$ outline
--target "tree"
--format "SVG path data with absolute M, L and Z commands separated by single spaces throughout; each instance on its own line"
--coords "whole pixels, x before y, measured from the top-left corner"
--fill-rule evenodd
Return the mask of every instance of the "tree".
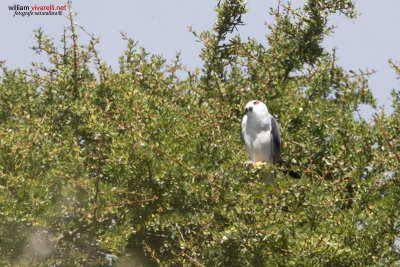
M 347 71 L 337 65 L 334 51 L 327 51 L 320 45 L 323 38 L 333 30 L 327 21 L 330 15 L 338 12 L 352 19 L 357 15 L 351 0 L 331 1 L 308 0 L 304 7 L 295 9 L 283 1 L 276 9 L 270 8 L 276 22 L 268 26 L 267 46 L 253 39 L 245 41 L 235 34 L 246 11 L 246 1 L 220 0 L 216 8 L 217 20 L 212 30 L 201 33 L 192 32 L 204 45 L 201 55 L 204 64 L 201 70 L 188 71 L 182 64 L 178 53 L 175 61 L 169 63 L 160 56 L 151 55 L 126 36 L 127 48 L 120 60 L 120 71 L 113 71 L 101 58 L 95 47 L 99 40 L 91 34 L 88 45 L 78 43 L 78 30 L 70 13 L 70 24 L 62 36 L 61 48 L 40 29 L 34 33 L 38 44 L 33 50 L 48 55 L 48 62 L 27 70 L 2 68 L 0 104 L 0 201 L 0 262 L 4 265 L 106 265 L 117 264 L 121 266 L 138 265 L 262 266 L 271 265 L 373 265 L 393 264 L 399 262 L 399 251 L 396 243 L 399 232 L 399 140 L 399 92 L 393 92 L 393 114 L 389 116 L 377 111 L 371 123 L 356 115 L 361 103 L 375 108 L 375 100 L 368 87 L 368 73 Z M 278 167 L 246 168 L 243 163 L 247 158 L 240 136 L 240 123 L 243 105 L 250 99 L 262 99 L 279 119 L 283 138 L 283 156 L 303 178 L 294 181 Z M 275 185 L 264 184 L 259 177 L 272 168 L 279 174 Z

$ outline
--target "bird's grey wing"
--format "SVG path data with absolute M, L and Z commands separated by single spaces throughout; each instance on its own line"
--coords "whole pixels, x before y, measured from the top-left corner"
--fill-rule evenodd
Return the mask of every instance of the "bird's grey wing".
M 274 162 L 274 164 L 279 163 L 283 160 L 281 158 L 280 155 L 281 141 L 281 137 L 280 130 L 278 124 L 276 120 L 272 115 L 271 117 L 271 125 L 272 143 L 272 154 Z

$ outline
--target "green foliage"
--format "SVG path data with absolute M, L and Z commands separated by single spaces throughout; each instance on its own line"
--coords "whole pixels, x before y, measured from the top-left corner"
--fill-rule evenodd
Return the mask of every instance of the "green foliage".
M 337 11 L 353 19 L 356 15 L 352 1 L 308 1 L 302 9 L 292 9 L 288 3 L 271 10 L 276 23 L 269 25 L 268 45 L 264 45 L 253 39 L 242 41 L 239 35 L 232 35 L 242 23 L 242 16 L 246 11 L 245 1 L 227 1 L 218 2 L 216 22 L 212 30 L 195 35 L 204 45 L 201 56 L 205 64 L 201 70 L 187 71 L 177 54 L 176 60 L 169 63 L 160 56 L 151 55 L 126 36 L 127 48 L 120 60 L 120 71 L 114 71 L 100 59 L 96 46 L 98 39 L 91 35 L 88 45 L 79 45 L 77 28 L 70 13 L 70 26 L 65 29 L 60 48 L 39 29 L 35 34 L 37 45 L 33 50 L 48 55 L 47 64 L 35 64 L 32 70 L 10 70 L 4 67 L 0 82 L 0 265 L 75 266 L 89 265 L 96 266 L 118 264 L 122 266 L 142 265 L 257 266 L 347 266 L 399 264 L 399 250 L 396 241 L 399 234 L 399 134 L 400 124 L 399 92 L 393 92 L 393 114 L 388 117 L 378 111 L 371 122 L 355 117 L 361 104 L 375 106 L 375 100 L 368 88 L 367 73 L 347 72 L 336 64 L 335 52 L 324 51 L 320 41 L 333 30 L 328 24 L 329 16 Z M 272 185 L 261 182 L 262 170 L 248 168 L 243 164 L 247 158 L 239 135 L 243 104 L 252 99 L 261 99 L 280 120 L 283 144 L 283 156 L 303 177 L 295 181 L 279 169 L 277 183 Z M 400 76 L 399 67 L 392 64 Z

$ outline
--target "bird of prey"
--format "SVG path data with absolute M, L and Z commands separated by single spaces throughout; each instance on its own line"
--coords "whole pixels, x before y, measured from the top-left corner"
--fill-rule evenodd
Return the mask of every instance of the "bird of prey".
M 280 129 L 276 120 L 269 112 L 267 107 L 263 102 L 256 100 L 252 100 L 246 104 L 245 108 L 246 114 L 243 118 L 241 126 L 241 130 L 242 138 L 245 144 L 250 160 L 255 167 L 267 164 L 275 165 L 276 164 L 280 165 L 284 163 L 280 155 L 281 139 Z M 275 176 L 271 174 L 267 177 L 267 181 L 273 183 L 275 180 Z M 301 177 L 296 173 L 292 171 L 288 171 L 290 175 L 295 178 Z
M 282 162 L 280 155 L 281 140 L 280 131 L 278 124 L 274 117 L 268 112 L 268 108 L 263 102 L 256 100 L 252 100 L 246 104 L 245 108 L 246 114 L 243 118 L 241 128 L 242 138 L 245 144 L 250 159 L 254 166 L 259 166 L 267 163 L 272 164 L 278 164 Z

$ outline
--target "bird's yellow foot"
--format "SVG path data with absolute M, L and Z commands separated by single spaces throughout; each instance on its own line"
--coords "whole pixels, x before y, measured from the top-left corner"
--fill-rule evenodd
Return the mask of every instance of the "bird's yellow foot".
M 259 167 L 267 164 L 265 163 L 267 162 L 264 162 L 258 161 L 254 163 L 253 166 L 254 167 Z

